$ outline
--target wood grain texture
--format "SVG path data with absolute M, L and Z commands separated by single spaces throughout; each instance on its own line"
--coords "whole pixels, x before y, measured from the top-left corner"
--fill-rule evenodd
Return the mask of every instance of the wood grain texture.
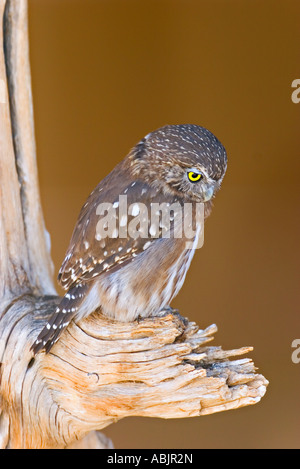
M 5 84 L 5 103 L 0 104 L 0 165 L 1 215 L 3 228 L 1 245 L 6 247 L 3 251 L 3 257 L 6 257 L 6 270 L 0 273 L 0 285 L 5 296 L 12 290 L 12 297 L 17 293 L 23 293 L 30 290 L 37 294 L 55 294 L 55 289 L 53 285 L 53 267 L 50 255 L 50 239 L 45 227 L 43 218 L 38 184 L 31 85 L 28 43 L 27 8 L 27 0 L 10 0 L 0 2 L 1 28 L 1 35 L 4 29 L 5 37 L 1 39 L 0 78 Z M 8 286 L 9 278 L 13 279 Z
M 267 380 L 261 375 L 256 373 L 252 359 L 239 357 L 252 350 L 248 347 L 224 352 L 220 347 L 208 346 L 216 330 L 214 325 L 202 330 L 194 323 L 182 318 L 177 314 L 167 314 L 163 317 L 146 319 L 139 322 L 123 323 L 110 320 L 96 312 L 78 324 L 72 323 L 48 355 L 39 354 L 32 365 L 28 367 L 32 356 L 29 350 L 30 345 L 58 301 L 57 297 L 39 298 L 29 296 L 17 302 L 10 310 L 10 317 L 14 319 L 14 327 L 0 326 L 0 330 L 10 331 L 0 342 L 6 345 L 0 351 L 2 365 L 1 384 L 1 393 L 5 403 L 3 410 L 9 422 L 9 436 L 2 436 L 4 444 L 19 448 L 63 448 L 87 436 L 90 431 L 101 429 L 125 416 L 146 416 L 165 418 L 179 418 L 205 415 L 257 403 L 266 392 Z
M 254 404 L 260 401 L 266 390 L 268 382 L 263 376 L 257 373 L 252 359 L 240 357 L 251 351 L 250 347 L 227 351 L 209 344 L 216 330 L 214 325 L 202 330 L 194 323 L 176 314 L 168 312 L 162 317 L 126 323 L 109 320 L 97 312 L 76 324 L 72 322 L 48 355 L 40 353 L 33 362 L 30 347 L 60 301 L 53 285 L 49 242 L 42 215 L 37 178 L 27 33 L 27 0 L 0 0 L 0 84 L 0 448 L 112 448 L 112 442 L 97 431 L 126 416 L 141 416 L 167 418 L 180 418 L 204 415 Z

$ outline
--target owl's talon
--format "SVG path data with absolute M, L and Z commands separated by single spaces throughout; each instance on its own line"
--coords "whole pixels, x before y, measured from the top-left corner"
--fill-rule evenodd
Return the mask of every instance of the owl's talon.
M 164 308 L 160 311 L 160 313 L 164 313 L 164 315 L 171 314 L 179 314 L 179 310 L 175 308 L 170 307 L 172 306 L 168 306 Z
M 188 319 L 182 316 L 179 311 L 178 309 L 168 306 L 162 309 L 160 313 L 161 316 L 166 316 L 169 314 L 171 314 L 175 316 L 185 325 L 187 325 L 188 321 Z M 164 314 L 161 314 L 162 313 Z

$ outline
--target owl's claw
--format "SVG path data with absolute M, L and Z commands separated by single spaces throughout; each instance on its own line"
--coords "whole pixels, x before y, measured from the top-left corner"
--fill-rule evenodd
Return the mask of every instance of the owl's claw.
M 182 320 L 183 324 L 187 324 L 188 322 L 187 318 L 183 317 L 180 313 L 178 309 L 173 308 L 169 306 L 168 306 L 164 308 L 160 311 L 160 316 L 167 316 L 165 315 L 171 314 L 178 317 L 181 322 Z
M 142 317 L 141 315 L 138 315 L 136 319 L 137 323 L 139 324 L 143 318 Z
M 179 310 L 177 309 L 175 309 L 170 306 L 167 306 L 163 308 L 160 312 L 160 313 L 169 314 L 179 314 Z

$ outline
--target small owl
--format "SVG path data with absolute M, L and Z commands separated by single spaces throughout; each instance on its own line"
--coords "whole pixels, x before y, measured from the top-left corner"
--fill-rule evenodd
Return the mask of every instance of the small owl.
M 209 215 L 212 205 L 212 199 L 219 188 L 225 174 L 227 163 L 226 151 L 220 142 L 209 130 L 196 125 L 186 124 L 182 125 L 167 125 L 147 135 L 127 155 L 98 185 L 90 195 L 81 210 L 64 260 L 60 269 L 58 279 L 66 293 L 50 319 L 32 346 L 34 355 L 43 349 L 48 352 L 72 319 L 76 321 L 87 316 L 99 308 L 102 314 L 120 321 L 133 321 L 138 318 L 158 315 L 167 308 L 171 301 L 181 288 L 195 251 L 199 232 L 197 220 L 193 219 L 194 233 L 191 246 L 187 244 L 187 235 L 180 229 L 184 217 L 180 209 L 190 204 L 194 215 L 196 204 L 203 204 L 205 218 Z M 152 216 L 162 207 L 178 207 L 178 212 L 169 210 L 169 224 L 159 218 L 156 224 Z M 121 211 L 121 204 L 126 201 L 127 210 Z

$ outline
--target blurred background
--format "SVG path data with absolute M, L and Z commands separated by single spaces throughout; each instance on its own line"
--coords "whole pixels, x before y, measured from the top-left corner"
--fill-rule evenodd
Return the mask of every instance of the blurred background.
M 129 149 L 147 133 L 165 124 L 192 123 L 208 127 L 221 141 L 228 151 L 228 170 L 221 190 L 216 197 L 213 213 L 206 223 L 204 247 L 197 252 L 182 290 L 172 304 L 184 315 L 204 328 L 213 323 L 220 328 L 213 343 L 227 349 L 250 345 L 255 346 L 251 356 L 259 370 L 270 382 L 266 395 L 258 405 L 204 417 L 164 421 L 159 419 L 127 418 L 103 430 L 117 448 L 300 448 L 300 365 L 292 362 L 292 341 L 300 337 L 299 298 L 299 237 L 300 233 L 299 200 L 300 155 L 299 150 L 300 105 L 291 101 L 291 82 L 300 76 L 300 0 L 29 0 L 29 26 L 32 79 L 40 186 L 46 224 L 52 238 L 52 255 L 57 275 L 80 209 L 88 195 L 97 184 L 127 153 Z

